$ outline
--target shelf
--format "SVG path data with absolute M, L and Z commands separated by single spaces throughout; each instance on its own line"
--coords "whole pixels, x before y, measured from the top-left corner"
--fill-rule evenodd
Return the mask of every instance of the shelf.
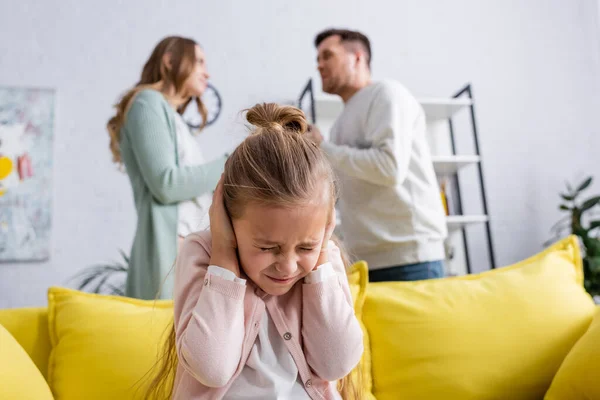
M 457 173 L 458 170 L 467 166 L 476 164 L 480 162 L 480 157 L 473 155 L 459 155 L 457 156 L 433 156 L 432 159 L 435 171 L 438 176 L 451 176 Z
M 437 120 L 449 118 L 462 109 L 471 105 L 471 100 L 467 98 L 453 99 L 455 98 L 423 98 L 418 100 L 424 109 L 427 120 Z M 317 118 L 336 119 L 343 109 L 343 101 L 337 96 L 320 94 L 315 99 L 315 105 L 317 114 Z
M 488 221 L 488 217 L 484 215 L 453 215 L 449 216 L 446 216 L 446 220 L 448 232 L 451 233 L 459 231 L 463 228 L 470 225 L 482 224 Z M 336 227 L 341 227 L 341 221 L 339 212 L 338 211 L 336 221 Z M 340 232 L 336 232 L 338 236 L 342 234 Z
M 456 231 L 468 225 L 480 224 L 488 221 L 488 217 L 484 215 L 451 215 L 446 217 L 447 227 L 450 232 Z M 339 210 L 336 215 L 336 226 L 341 226 L 341 220 Z
M 451 215 L 446 217 L 447 225 L 448 229 L 450 232 L 458 230 L 468 225 L 485 223 L 489 220 L 488 216 L 484 215 Z
M 471 100 L 467 98 L 453 99 L 455 98 L 423 98 L 419 100 L 424 110 L 428 120 L 432 120 L 447 119 L 451 117 L 460 110 L 469 106 L 472 104 Z
M 335 119 L 342 112 L 344 105 L 342 101 L 339 97 L 335 96 L 323 96 L 323 95 L 315 98 L 315 105 L 317 116 L 317 121 L 322 118 L 329 119 Z

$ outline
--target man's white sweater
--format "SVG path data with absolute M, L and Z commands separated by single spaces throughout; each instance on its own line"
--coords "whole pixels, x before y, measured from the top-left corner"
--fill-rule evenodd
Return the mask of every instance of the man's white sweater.
M 349 99 L 331 131 L 331 142 L 323 142 L 322 146 L 339 177 L 341 190 L 339 204 L 342 234 L 351 254 L 368 262 L 370 269 L 375 269 L 445 259 L 443 240 L 447 235 L 445 215 L 426 137 L 426 127 L 423 109 L 409 91 L 396 81 L 383 81 L 368 85 Z

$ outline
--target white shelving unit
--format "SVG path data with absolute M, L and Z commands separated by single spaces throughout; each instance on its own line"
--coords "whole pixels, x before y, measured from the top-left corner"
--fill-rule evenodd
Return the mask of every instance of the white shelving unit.
M 485 223 L 490 219 L 484 215 L 451 215 L 446 218 L 448 229 L 451 233 L 459 230 L 469 225 Z
M 422 106 L 429 121 L 438 120 L 447 120 L 459 111 L 471 105 L 472 103 L 470 99 L 462 98 L 458 99 L 450 98 L 422 98 L 418 100 Z
M 472 104 L 471 100 L 467 98 L 419 98 L 418 100 L 425 112 L 426 118 L 429 123 L 448 119 Z M 478 164 L 480 161 L 480 157 L 475 155 L 433 155 L 432 160 L 437 177 L 449 177 L 454 175 L 461 169 L 469 166 Z M 343 103 L 339 97 L 323 94 L 321 94 L 315 97 L 315 107 L 318 121 L 332 121 L 336 119 L 343 110 Z M 477 215 L 473 216 L 465 215 L 452 215 L 447 217 L 448 231 L 455 232 L 469 225 L 484 223 L 488 221 L 488 217 L 484 215 Z
M 470 99 L 433 98 L 421 98 L 417 99 L 423 108 L 428 121 L 444 120 L 449 118 L 456 113 L 472 104 Z M 317 119 L 324 118 L 335 118 L 340 114 L 343 109 L 343 103 L 338 96 L 325 95 L 323 94 L 315 97 L 315 102 L 317 114 Z
M 343 101 L 337 96 L 333 96 L 321 95 L 315 98 L 315 103 L 317 115 L 317 119 L 335 119 L 342 112 L 343 108 Z
M 477 142 L 477 134 L 470 86 L 469 85 L 452 98 L 435 98 L 419 99 L 427 117 L 428 134 L 433 153 L 432 160 L 436 174 L 440 179 L 453 178 L 450 182 L 454 183 L 455 206 L 454 211 L 460 214 L 446 216 L 446 221 L 449 234 L 447 245 L 451 249 L 452 259 L 446 264 L 451 274 L 466 274 L 471 272 L 470 259 L 467 237 L 468 227 L 486 225 L 490 267 L 495 269 L 495 263 L 489 225 L 489 216 L 485 214 L 487 210 L 481 167 L 481 159 Z M 460 189 L 458 185 L 459 171 L 469 168 L 477 168 L 479 173 L 483 205 L 483 215 L 470 215 L 463 210 Z M 470 113 L 472 125 L 472 132 L 475 143 L 475 155 L 457 155 L 454 141 L 453 118 L 463 110 Z M 457 97 L 467 93 L 468 97 Z

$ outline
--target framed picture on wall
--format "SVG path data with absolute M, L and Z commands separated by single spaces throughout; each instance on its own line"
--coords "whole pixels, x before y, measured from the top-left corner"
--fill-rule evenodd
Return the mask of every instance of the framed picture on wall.
M 52 195 L 53 139 L 54 129 L 55 93 L 54 89 L 7 87 L 0 87 L 0 262 L 19 261 L 37 261 L 49 259 L 50 253 Z

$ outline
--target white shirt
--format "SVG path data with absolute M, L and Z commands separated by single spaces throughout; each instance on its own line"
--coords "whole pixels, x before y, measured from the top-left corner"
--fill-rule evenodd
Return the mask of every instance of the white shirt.
M 310 398 L 299 378 L 298 369 L 282 338 L 267 311 L 261 323 L 257 338 L 251 350 L 247 361 L 240 374 L 235 380 L 223 398 L 225 400 L 243 399 L 262 400 L 306 400 Z M 305 283 L 316 283 L 322 281 L 335 274 L 333 267 L 329 262 L 321 266 L 304 278 Z M 247 280 L 237 278 L 233 272 L 217 266 L 209 266 L 208 273 L 245 285 Z
M 341 189 L 339 205 L 342 235 L 351 253 L 369 264 L 369 269 L 373 269 L 445 259 L 443 241 L 447 235 L 445 215 L 427 141 L 424 111 L 418 102 L 404 86 L 394 81 L 382 81 L 363 88 L 349 99 L 331 131 L 331 142 L 323 142 L 321 146 L 338 174 Z
M 184 237 L 191 233 L 207 228 L 209 224 L 208 212 L 212 201 L 212 196 L 207 193 L 194 199 L 180 202 L 178 205 L 178 223 L 177 232 L 178 236 Z M 176 112 L 175 117 L 178 156 L 180 164 L 186 166 L 204 164 L 205 160 L 198 144 L 191 133 L 187 125 L 180 114 Z

